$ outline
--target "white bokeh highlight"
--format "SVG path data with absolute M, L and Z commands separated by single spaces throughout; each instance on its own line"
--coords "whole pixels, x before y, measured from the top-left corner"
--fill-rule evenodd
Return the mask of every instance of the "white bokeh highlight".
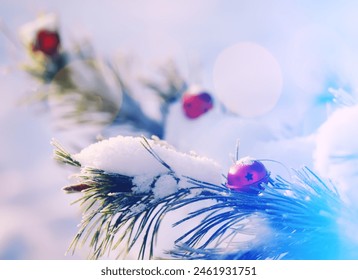
M 246 117 L 257 117 L 269 112 L 274 108 L 282 92 L 283 78 L 280 66 L 274 56 L 265 48 L 257 44 L 250 42 L 243 42 L 231 46 L 222 51 L 216 60 L 213 71 L 213 80 L 216 93 L 218 97 L 228 109 L 239 115 Z

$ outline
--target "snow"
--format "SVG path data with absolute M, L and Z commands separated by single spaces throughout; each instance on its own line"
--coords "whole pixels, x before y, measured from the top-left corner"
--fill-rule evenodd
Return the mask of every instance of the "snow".
M 157 159 L 147 151 L 144 145 L 146 144 L 142 137 L 123 136 L 119 135 L 91 145 L 73 157 L 83 165 L 107 171 L 135 177 L 140 187 L 150 177 L 152 178 L 170 171 Z M 211 159 L 190 154 L 178 152 L 173 148 L 156 140 L 147 139 L 148 144 L 158 156 L 162 160 L 169 165 L 177 177 L 183 176 L 187 176 L 206 181 L 215 184 L 220 184 L 222 179 L 220 166 Z
M 187 152 L 193 150 L 199 154 L 213 159 L 219 163 L 225 174 L 229 168 L 236 159 L 236 150 L 237 142 L 239 141 L 238 153 L 239 159 L 247 156 L 261 160 L 273 160 L 279 162 L 279 164 L 267 163 L 270 167 L 270 171 L 276 174 L 288 173 L 282 167 L 283 164 L 287 169 L 294 168 L 299 168 L 303 166 L 313 167 L 312 153 L 315 146 L 315 135 L 289 137 L 284 137 L 277 131 L 272 123 L 268 120 L 261 119 L 243 118 L 223 112 L 217 104 L 214 109 L 197 119 L 193 120 L 187 119 L 182 111 L 181 104 L 177 103 L 170 108 L 170 113 L 167 120 L 165 139 L 181 151 Z M 177 137 L 178 133 L 182 137 Z
M 36 39 L 36 38 L 38 31 L 44 29 L 50 31 L 57 31 L 59 26 L 58 19 L 57 15 L 52 13 L 46 13 L 48 14 L 43 14 L 39 16 L 36 20 L 27 23 L 22 26 L 19 31 L 20 37 L 24 43 L 25 45 L 29 45 L 33 44 Z
M 133 192 L 137 194 L 144 193 L 149 193 L 151 190 L 151 184 L 153 181 L 153 176 L 151 174 L 147 174 L 143 175 L 135 175 L 132 181 L 135 186 L 132 189 Z
M 239 158 L 249 156 L 258 159 L 276 160 L 288 168 L 297 168 L 305 164 L 338 183 L 339 190 L 352 205 L 357 205 L 356 176 L 357 134 L 357 107 L 350 103 L 350 107 L 339 109 L 331 115 L 336 108 L 333 103 L 327 115 L 327 104 L 317 101 L 319 97 L 342 87 L 357 101 L 358 81 L 355 68 L 358 63 L 356 27 L 357 22 L 355 1 L 348 1 L 344 5 L 333 3 L 318 4 L 311 1 L 274 1 L 276 5 L 261 0 L 242 1 L 222 6 L 218 0 L 179 1 L 169 4 L 165 1 L 157 0 L 138 5 L 137 1 L 107 1 L 98 5 L 97 1 L 76 1 L 66 2 L 38 0 L 20 4 L 15 1 L 5 1 L 2 6 L 2 31 L 5 23 L 12 34 L 18 34 L 18 29 L 27 22 L 34 20 L 40 11 L 56 11 L 61 22 L 61 43 L 65 46 L 71 41 L 88 37 L 92 39 L 99 54 L 110 57 L 119 50 L 129 50 L 142 61 L 144 66 L 133 71 L 136 77 L 152 77 L 155 63 L 171 55 L 190 83 L 199 83 L 212 92 L 216 102 L 213 110 L 194 121 L 186 119 L 181 110 L 180 103 L 174 104 L 170 109 L 165 138 L 178 152 L 160 146 L 150 140 L 155 151 L 174 168 L 176 173 L 208 179 L 204 172 L 210 174 L 210 180 L 218 182 L 231 164 L 236 152 L 236 143 L 240 139 Z M 0 107 L 0 176 L 3 186 L 0 191 L 0 258 L 37 259 L 69 259 L 63 255 L 76 231 L 75 226 L 80 218 L 80 210 L 69 204 L 74 198 L 61 193 L 60 188 L 67 184 L 67 171 L 53 163 L 50 140 L 53 136 L 61 142 L 71 143 L 71 151 L 78 152 L 94 140 L 76 131 L 58 132 L 51 119 L 30 109 L 18 109 L 17 104 L 21 96 L 36 87 L 33 82 L 18 76 L 18 65 L 22 63 L 23 50 L 14 38 L 10 42 L 6 36 L 0 36 L 0 64 L 2 99 Z M 219 55 L 226 49 L 240 42 L 252 42 L 268 51 L 278 63 L 282 73 L 283 85 L 280 97 L 273 109 L 260 117 L 249 118 L 227 114 L 221 110 L 219 94 L 213 84 L 213 69 Z M 136 192 L 146 192 L 146 180 L 153 174 L 160 174 L 157 184 L 159 195 L 166 191 L 164 185 L 170 186 L 167 191 L 172 191 L 177 187 L 165 168 L 144 149 L 138 138 L 131 144 L 119 136 L 93 145 L 78 154 L 83 163 L 111 171 L 122 171 L 135 176 Z M 36 20 L 25 28 L 23 41 L 31 42 L 38 27 L 56 28 L 53 15 L 49 22 Z M 282 175 L 288 172 L 280 165 L 266 161 L 268 169 Z M 164 238 L 169 234 L 165 231 L 160 233 L 163 248 L 168 248 L 172 240 Z M 263 84 L 257 81 L 247 85 L 247 90 Z M 84 247 L 74 258 L 85 258 Z M 347 226 L 349 232 L 356 232 L 354 224 Z M 165 219 L 169 224 L 177 219 L 172 216 Z M 185 180 L 179 180 L 179 187 L 186 187 Z M 204 162 L 206 169 L 197 171 Z M 192 151 L 201 156 L 195 158 Z M 129 164 L 122 164 L 125 158 Z M 206 158 L 216 160 L 216 164 Z M 194 65 L 193 61 L 201 61 Z
M 164 176 L 160 176 L 156 182 L 153 190 L 154 197 L 155 199 L 159 199 L 167 196 L 174 193 L 178 190 L 178 184 L 173 176 L 169 175 L 162 175 Z
M 357 122 L 358 116 L 358 104 L 350 107 L 344 107 L 334 112 L 330 117 L 319 129 L 317 133 L 317 145 L 314 154 L 314 163 L 317 170 L 324 176 L 333 180 L 336 184 L 341 193 L 350 204 L 356 207 L 358 200 L 358 174 L 357 170 L 358 158 L 358 143 L 357 139 L 358 135 L 358 126 Z
M 250 165 L 254 163 L 255 161 L 255 159 L 251 157 L 247 156 L 245 157 L 244 157 L 240 159 L 235 163 L 238 165 Z

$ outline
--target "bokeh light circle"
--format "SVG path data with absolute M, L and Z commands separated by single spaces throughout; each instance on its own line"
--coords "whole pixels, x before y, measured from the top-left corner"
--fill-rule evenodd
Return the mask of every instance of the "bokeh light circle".
M 213 80 L 216 94 L 219 99 L 228 109 L 241 116 L 248 117 L 257 117 L 269 112 L 274 108 L 282 92 L 283 80 L 282 72 L 279 64 L 273 55 L 265 48 L 257 44 L 250 42 L 243 42 L 231 46 L 222 51 L 217 58 L 214 65 L 213 74 Z

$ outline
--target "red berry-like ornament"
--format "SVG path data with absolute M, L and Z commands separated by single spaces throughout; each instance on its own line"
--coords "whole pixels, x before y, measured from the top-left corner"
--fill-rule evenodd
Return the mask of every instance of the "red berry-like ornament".
M 238 161 L 230 167 L 227 179 L 228 179 L 227 184 L 228 188 L 235 191 L 248 193 L 257 194 L 264 190 L 265 186 L 269 181 L 270 174 L 265 167 L 260 161 L 247 157 L 245 157 Z
M 195 119 L 206 113 L 208 111 L 213 108 L 213 100 L 210 94 L 206 92 L 193 93 L 191 92 L 186 92 L 183 97 L 182 100 L 182 105 L 185 115 L 190 119 Z
M 33 46 L 33 51 L 39 51 L 43 53 L 48 56 L 54 56 L 58 51 L 60 44 L 60 39 L 59 34 L 55 31 L 44 30 L 40 30 L 37 34 L 35 43 Z

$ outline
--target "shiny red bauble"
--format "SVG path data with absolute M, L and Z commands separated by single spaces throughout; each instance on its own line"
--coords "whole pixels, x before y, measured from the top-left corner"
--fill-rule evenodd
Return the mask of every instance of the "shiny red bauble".
M 48 56 L 54 56 L 58 51 L 60 44 L 60 38 L 58 33 L 54 31 L 44 30 L 40 30 L 37 34 L 36 41 L 33 47 L 33 51 L 39 51 L 43 53 Z
M 182 104 L 183 110 L 186 116 L 190 119 L 195 119 L 199 117 L 207 112 L 211 109 L 213 108 L 213 100 L 210 94 L 205 92 L 201 92 L 197 93 L 186 92 L 183 96 L 182 100 Z
M 264 190 L 265 186 L 269 181 L 270 174 L 265 167 L 260 161 L 256 160 L 247 157 L 238 161 L 230 167 L 227 178 L 227 187 L 232 190 L 241 192 L 257 194 Z

